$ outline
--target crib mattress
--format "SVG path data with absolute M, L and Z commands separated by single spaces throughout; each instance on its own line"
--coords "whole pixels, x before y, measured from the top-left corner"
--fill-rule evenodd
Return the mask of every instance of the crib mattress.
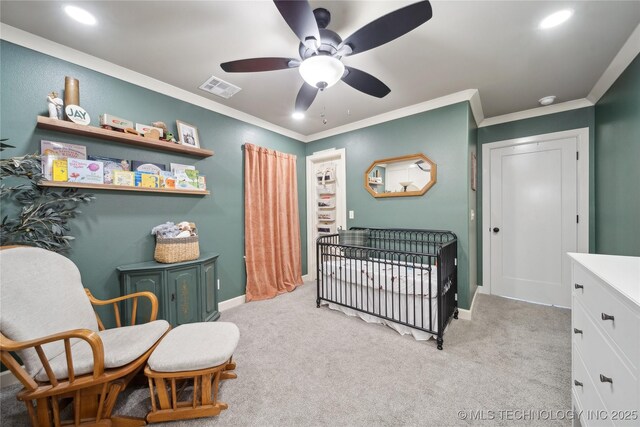
M 330 257 L 323 261 L 321 267 L 323 275 L 328 277 L 329 281 L 336 280 L 346 283 L 353 283 L 365 285 L 369 287 L 399 294 L 420 295 L 427 297 L 437 297 L 437 267 L 423 264 L 415 264 L 396 261 L 391 264 L 387 261 L 376 259 L 364 260 L 340 257 Z M 428 286 L 431 279 L 431 287 Z

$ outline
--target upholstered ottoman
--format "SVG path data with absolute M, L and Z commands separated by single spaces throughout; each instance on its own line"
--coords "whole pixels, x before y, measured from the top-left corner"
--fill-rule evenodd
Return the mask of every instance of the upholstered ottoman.
M 231 359 L 239 340 L 239 330 L 235 324 L 226 322 L 204 322 L 180 325 L 168 333 L 153 352 L 149 358 L 144 372 L 149 381 L 152 409 L 147 415 L 147 422 L 155 422 L 205 417 L 219 415 L 222 409 L 227 409 L 228 405 L 217 400 L 219 383 L 222 380 L 236 378 L 236 374 L 228 371 L 234 370 L 236 365 Z M 180 394 L 191 381 L 193 386 L 192 399 L 180 401 Z

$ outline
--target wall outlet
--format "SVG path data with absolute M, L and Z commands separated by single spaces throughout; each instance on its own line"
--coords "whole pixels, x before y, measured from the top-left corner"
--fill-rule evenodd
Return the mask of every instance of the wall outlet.
M 349 219 L 354 219 L 354 212 L 355 211 L 351 210 L 349 212 Z
M 217 290 L 220 290 L 220 279 L 217 279 Z

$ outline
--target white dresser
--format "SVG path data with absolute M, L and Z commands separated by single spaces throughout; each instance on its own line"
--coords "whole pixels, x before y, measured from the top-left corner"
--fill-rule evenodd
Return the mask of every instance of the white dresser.
M 570 253 L 572 264 L 572 389 L 573 405 L 582 426 L 610 426 L 614 425 L 631 426 L 640 426 L 640 258 L 604 255 Z

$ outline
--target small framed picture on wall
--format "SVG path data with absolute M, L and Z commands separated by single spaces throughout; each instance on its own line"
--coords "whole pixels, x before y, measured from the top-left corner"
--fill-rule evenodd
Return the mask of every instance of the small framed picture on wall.
M 177 122 L 176 120 L 179 139 L 179 142 L 183 145 L 199 148 L 200 146 L 198 132 L 197 128 L 194 126 L 184 122 L 178 120 Z

